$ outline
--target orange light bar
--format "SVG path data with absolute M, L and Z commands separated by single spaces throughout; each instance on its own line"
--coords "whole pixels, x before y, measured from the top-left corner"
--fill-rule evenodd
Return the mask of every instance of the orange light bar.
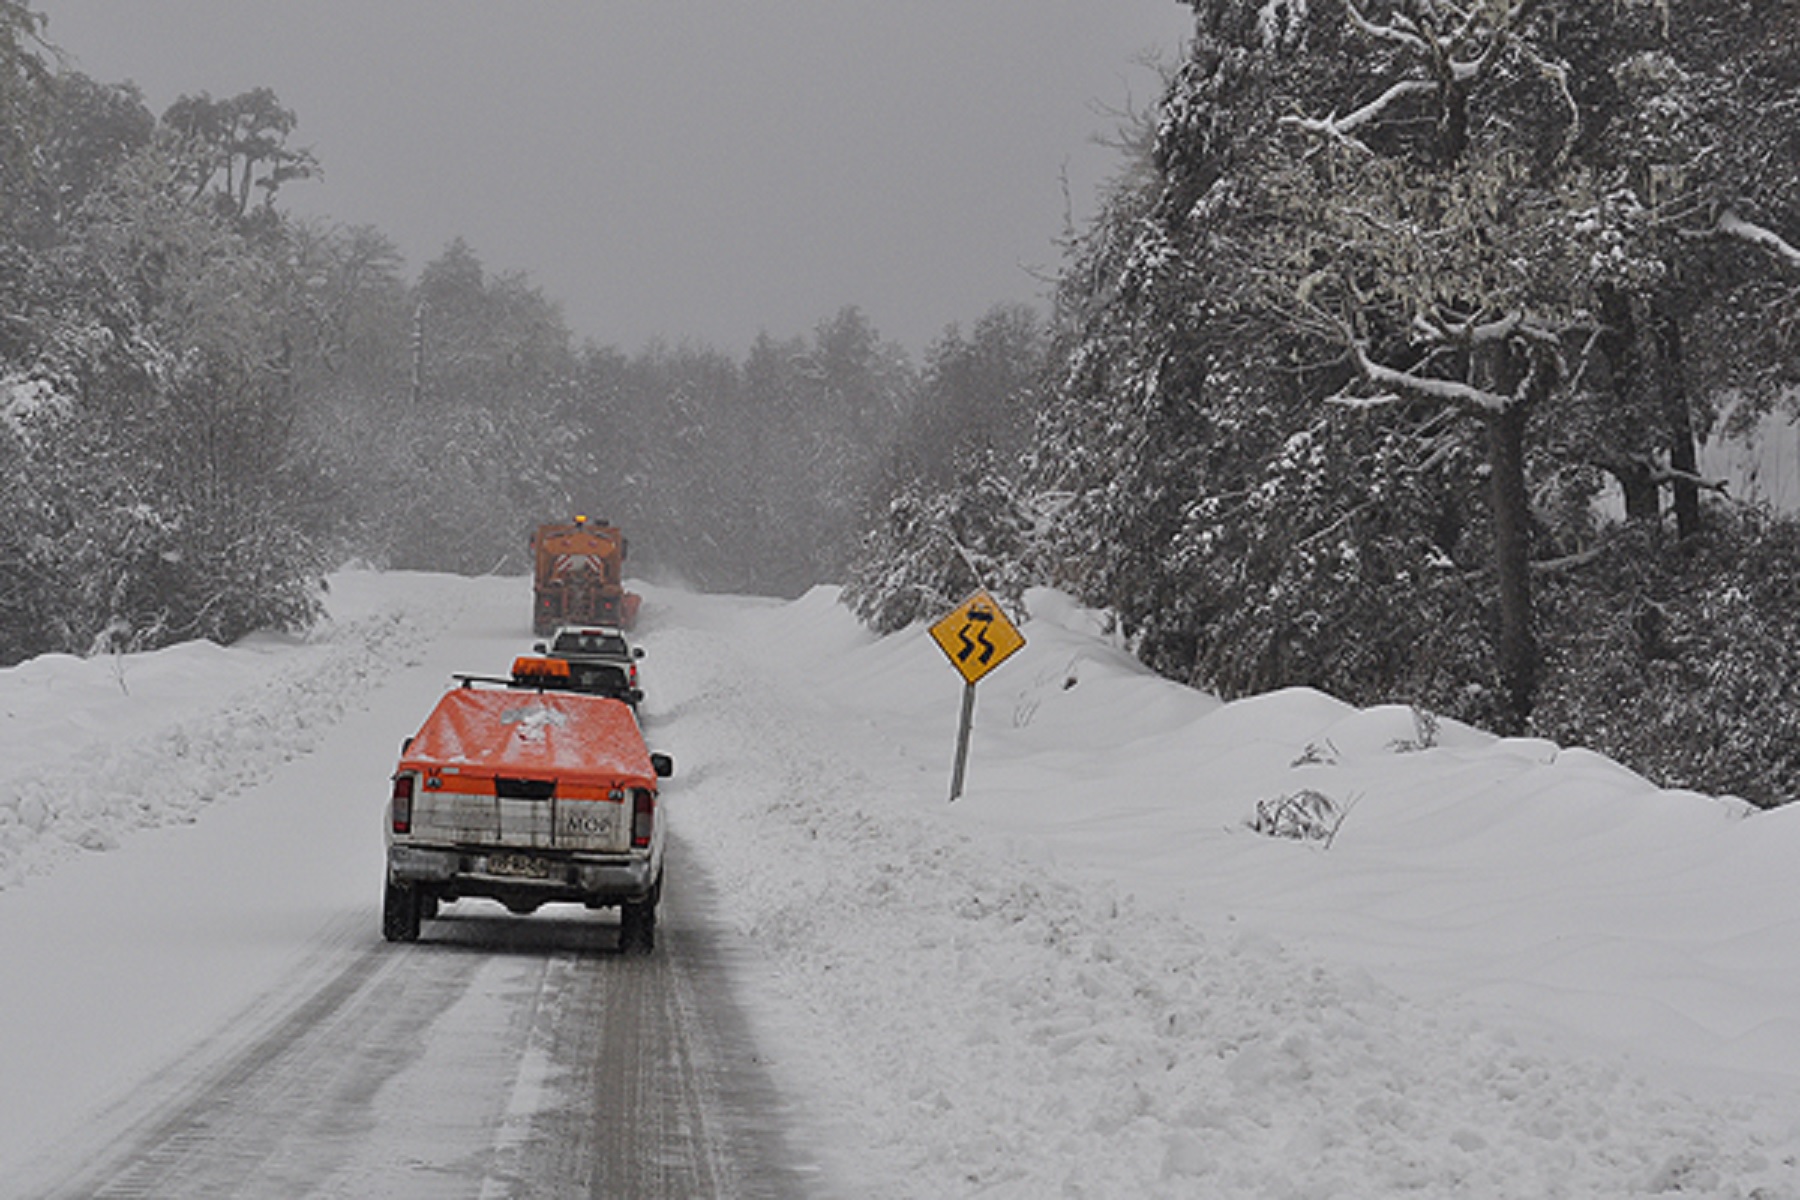
M 513 662 L 512 675 L 516 678 L 549 678 L 566 679 L 570 676 L 569 663 L 563 660 L 544 657 L 520 656 Z

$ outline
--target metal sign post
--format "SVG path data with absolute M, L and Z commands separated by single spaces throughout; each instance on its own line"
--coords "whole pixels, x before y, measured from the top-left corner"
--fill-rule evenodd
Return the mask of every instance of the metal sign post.
M 964 687 L 950 795 L 949 800 L 953 803 L 962 793 L 965 775 L 967 755 L 971 731 L 976 689 L 974 682 L 967 682 Z
M 965 680 L 950 798 L 953 803 L 962 793 L 974 710 L 976 682 L 1025 645 L 1025 639 L 987 592 L 979 590 L 930 628 L 930 634 Z

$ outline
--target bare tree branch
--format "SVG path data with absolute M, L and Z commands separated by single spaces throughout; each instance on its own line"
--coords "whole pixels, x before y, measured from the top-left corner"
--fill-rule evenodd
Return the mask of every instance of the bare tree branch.
M 1729 486 L 1729 481 L 1722 478 L 1710 479 L 1689 471 L 1679 470 L 1665 464 L 1659 463 L 1650 471 L 1649 481 L 1657 485 L 1679 482 L 1689 483 L 1702 489 L 1725 495 Z
M 1367 104 L 1341 117 L 1334 115 L 1325 118 L 1283 117 L 1281 123 L 1324 135 L 1360 147 L 1361 143 L 1351 136 L 1351 131 L 1369 123 L 1382 115 L 1388 107 L 1407 96 L 1429 94 L 1435 91 L 1435 84 L 1422 80 L 1405 80 L 1391 86 L 1378 97 Z
M 1800 269 L 1800 247 L 1796 247 L 1768 228 L 1745 220 L 1729 209 L 1719 216 L 1714 231 L 1720 235 L 1744 241 L 1770 251 L 1791 268 Z
M 1429 55 L 1429 45 L 1417 31 L 1415 27 L 1405 30 L 1397 25 L 1377 25 L 1366 17 L 1353 0 L 1345 5 L 1351 21 L 1362 32 L 1378 40 L 1388 41 L 1422 55 Z M 1403 21 L 1403 16 L 1396 14 Z
M 1515 397 L 1489 391 L 1458 381 L 1417 376 L 1410 373 L 1387 367 L 1370 359 L 1362 342 L 1351 342 L 1350 349 L 1356 365 L 1367 381 L 1377 386 L 1427 399 L 1466 406 L 1493 413 L 1505 412 L 1516 404 Z

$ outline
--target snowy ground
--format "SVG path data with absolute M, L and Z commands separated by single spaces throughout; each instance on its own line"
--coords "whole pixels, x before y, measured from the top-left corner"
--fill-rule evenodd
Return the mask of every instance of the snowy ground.
M 1699 470 L 1703 478 L 1728 480 L 1728 493 L 1733 499 L 1789 516 L 1800 513 L 1800 419 L 1788 414 L 1800 405 L 1800 392 L 1787 396 L 1784 408 L 1761 419 L 1750 437 L 1716 437 L 1700 447 Z
M 1591 753 L 1418 723 L 1408 709 L 1353 710 L 1317 693 L 1293 691 L 1228 705 L 1149 676 L 1059 596 L 1034 594 L 1026 648 L 981 684 L 966 795 L 946 804 L 961 681 L 921 630 L 875 640 L 820 589 L 792 605 L 647 589 L 644 713 L 651 743 L 676 755 L 671 819 L 727 900 L 722 917 L 755 953 L 745 980 L 768 1052 L 809 1123 L 795 1134 L 826 1162 L 834 1194 L 865 1196 L 1501 1197 L 1679 1195 L 1800 1199 L 1800 804 L 1763 814 L 1731 801 L 1657 789 Z M 120 945 L 101 995 L 67 951 L 95 937 L 61 896 L 137 871 L 159 839 L 223 838 L 263 803 L 261 781 L 351 726 L 397 741 L 448 669 L 495 670 L 496 633 L 527 606 L 523 582 L 348 573 L 334 578 L 333 623 L 308 640 L 259 638 L 228 650 L 194 645 L 118 660 L 39 659 L 0 674 L 0 1168 L 137 1080 L 285 971 L 281 946 L 309 944 L 265 913 L 266 938 L 194 939 L 177 964 Z M 366 845 L 331 862 L 273 861 L 264 868 L 374 910 L 383 779 L 343 778 L 342 788 L 370 796 Z M 1312 792 L 1342 817 L 1330 842 L 1259 835 L 1247 822 L 1274 801 Z M 185 883 L 158 879 L 134 918 L 146 939 Z M 189 996 L 168 973 L 206 981 Z

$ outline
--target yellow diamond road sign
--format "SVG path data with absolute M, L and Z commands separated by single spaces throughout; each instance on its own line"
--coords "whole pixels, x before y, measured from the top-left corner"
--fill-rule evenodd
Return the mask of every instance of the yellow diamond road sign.
M 1024 637 L 1005 615 L 996 601 L 984 590 L 979 590 L 931 627 L 930 633 L 968 683 L 972 685 L 1025 644 Z

